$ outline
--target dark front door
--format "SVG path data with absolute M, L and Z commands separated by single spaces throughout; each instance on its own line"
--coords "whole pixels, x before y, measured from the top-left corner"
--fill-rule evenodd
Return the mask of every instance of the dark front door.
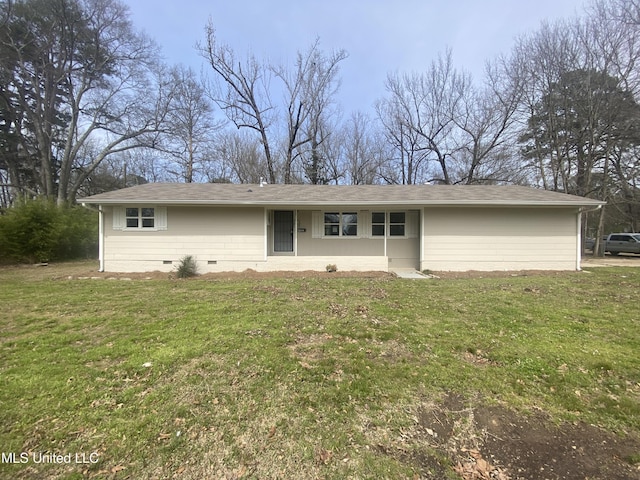
M 294 211 L 274 211 L 274 252 L 293 252 L 294 217 Z

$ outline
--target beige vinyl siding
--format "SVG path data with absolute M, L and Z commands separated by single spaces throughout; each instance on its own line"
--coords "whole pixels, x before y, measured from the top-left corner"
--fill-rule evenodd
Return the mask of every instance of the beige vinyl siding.
M 321 271 L 325 271 L 327 264 L 336 265 L 338 271 L 387 271 L 387 257 L 381 256 L 354 256 L 328 255 L 326 256 L 308 256 L 304 257 L 284 256 L 269 256 L 266 262 L 249 267 L 260 271 L 305 271 L 310 270 Z
M 382 238 L 368 238 L 364 236 L 366 231 L 365 222 L 369 212 L 355 210 L 358 214 L 358 237 L 323 237 L 319 235 L 314 238 L 314 230 L 320 230 L 324 228 L 323 224 L 314 227 L 313 222 L 314 212 L 309 210 L 298 210 L 297 215 L 298 222 L 297 243 L 297 256 L 384 256 L 384 243 Z
M 340 237 L 334 238 L 314 239 L 308 238 L 303 234 L 299 234 L 298 239 L 298 256 L 325 256 L 329 255 L 342 256 L 380 256 L 384 255 L 384 243 L 382 239 L 377 240 L 358 238 L 348 238 Z
M 577 211 L 573 208 L 542 209 L 530 208 L 425 208 L 424 219 L 423 258 L 421 268 L 437 271 L 455 271 L 478 270 L 482 271 L 539 269 L 556 270 L 575 270 L 577 265 Z
M 168 268 L 163 262 L 168 261 L 176 262 L 185 255 L 192 255 L 202 264 L 212 261 L 265 261 L 264 220 L 264 209 L 260 208 L 175 207 L 171 206 L 167 208 L 167 230 L 151 231 L 113 230 L 113 220 L 114 208 L 105 208 L 105 270 L 110 271 L 110 265 L 129 263 L 131 272 L 137 270 L 137 264 L 144 265 L 145 270 L 153 269 L 164 270 Z
M 296 256 L 280 257 L 271 255 L 269 247 L 273 230 L 267 222 L 269 212 L 262 207 L 238 206 L 166 206 L 166 230 L 150 230 L 114 229 L 114 206 L 104 206 L 104 270 L 109 271 L 171 271 L 184 255 L 195 255 L 201 272 L 214 271 L 241 271 L 248 268 L 264 271 L 274 270 L 323 269 L 326 264 L 335 263 L 340 270 L 360 270 L 410 267 L 438 271 L 546 269 L 551 270 L 575 270 L 578 266 L 578 220 L 577 207 L 424 207 L 422 226 L 418 211 L 407 210 L 406 236 L 386 238 L 386 252 L 384 238 L 371 236 L 370 212 L 375 210 L 358 210 L 358 237 L 314 238 L 313 231 L 314 210 L 297 210 L 295 232 Z
M 297 256 L 385 256 L 385 239 L 381 236 L 372 236 L 371 231 L 371 210 L 353 210 L 358 212 L 358 237 L 328 237 L 322 235 L 323 227 L 323 212 L 332 210 L 328 209 L 322 211 L 298 210 L 297 215 L 298 222 L 297 243 Z M 390 267 L 404 267 L 417 268 L 419 261 L 419 212 L 414 210 L 396 210 L 406 212 L 406 237 L 387 237 L 387 256 L 390 260 Z M 377 211 L 386 212 L 383 208 Z M 349 209 L 342 208 L 343 212 Z
M 419 268 L 419 237 L 399 238 L 390 237 L 392 238 L 387 239 L 387 256 L 389 260 L 388 266 L 392 269 L 397 268 Z
M 387 239 L 387 255 L 389 259 L 389 268 L 393 269 L 402 268 L 420 268 L 420 237 L 419 239 L 420 223 L 419 212 L 415 210 L 406 211 L 405 233 L 404 237 L 389 236 Z

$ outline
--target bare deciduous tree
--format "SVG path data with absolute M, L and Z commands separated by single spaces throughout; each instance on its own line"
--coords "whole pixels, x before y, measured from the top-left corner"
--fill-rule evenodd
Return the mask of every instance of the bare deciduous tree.
M 340 63 L 347 58 L 347 53 L 343 50 L 338 50 L 327 55 L 319 49 L 319 40 L 318 39 L 304 55 L 298 54 L 298 65 L 302 64 L 308 67 L 303 70 L 297 69 L 303 74 L 298 76 L 302 81 L 303 107 L 307 112 L 306 122 L 302 124 L 303 138 L 296 148 L 300 155 L 307 178 L 314 184 L 325 183 L 330 180 L 322 172 L 327 170 L 327 156 L 322 154 L 327 151 L 323 147 L 330 136 L 332 117 L 336 110 L 332 108 L 335 95 L 340 85 L 338 76 Z
M 621 1 L 606 2 L 598 0 L 592 4 L 587 16 L 546 24 L 534 34 L 519 39 L 514 54 L 514 69 L 522 75 L 525 93 L 523 105 L 528 113 L 526 127 L 521 138 L 525 158 L 531 160 L 545 188 L 612 201 L 629 182 L 619 177 L 630 170 L 624 167 L 626 162 L 634 164 L 635 147 L 640 140 L 637 124 L 640 120 L 640 107 L 635 100 L 640 90 L 638 63 L 640 56 L 640 29 L 634 18 L 636 11 L 633 2 Z M 597 220 L 596 251 L 604 228 L 606 208 L 602 208 Z
M 344 127 L 342 140 L 344 161 L 345 179 L 349 184 L 357 185 L 362 184 L 372 184 L 379 181 L 382 164 L 384 163 L 386 150 L 382 140 L 375 133 L 371 127 L 373 122 L 367 115 L 361 112 L 355 112 L 349 118 Z
M 385 127 L 387 136 L 399 153 L 396 170 L 401 173 L 402 183 L 414 183 L 427 181 L 447 184 L 462 183 L 467 184 L 506 181 L 504 163 L 506 156 L 503 151 L 513 124 L 518 105 L 519 87 L 510 83 L 508 76 L 501 77 L 493 69 L 487 88 L 481 89 L 474 85 L 469 74 L 454 69 L 451 51 L 447 51 L 431 64 L 425 73 L 400 76 L 391 74 L 386 82 L 389 97 L 378 103 L 378 114 Z
M 165 149 L 171 154 L 178 169 L 173 173 L 178 178 L 186 183 L 190 183 L 206 177 L 206 172 L 210 169 L 212 160 L 211 155 L 215 133 L 223 126 L 222 122 L 214 118 L 212 105 L 207 98 L 204 86 L 197 78 L 192 69 L 178 66 L 171 70 L 171 76 L 175 86 L 175 90 L 171 103 L 167 121 L 166 135 L 167 139 Z
M 379 175 L 389 184 L 413 184 L 427 182 L 429 153 L 423 146 L 422 137 L 415 129 L 408 127 L 403 112 L 402 102 L 398 102 L 398 97 L 392 97 L 390 100 L 377 102 L 376 107 L 378 118 L 382 126 L 385 141 L 388 146 L 389 153 L 379 166 Z
M 206 28 L 206 45 L 200 47 L 201 54 L 208 62 L 216 75 L 212 97 L 238 129 L 248 128 L 258 133 L 263 147 L 269 182 L 276 183 L 280 171 L 284 183 L 292 183 L 294 179 L 294 163 L 309 150 L 315 151 L 324 140 L 322 125 L 339 84 L 337 75 L 339 63 L 347 57 L 346 52 L 339 50 L 327 55 L 320 50 L 318 40 L 304 53 L 298 53 L 294 69 L 260 62 L 251 55 L 244 61 L 239 61 L 231 48 L 217 41 L 213 25 L 210 21 Z M 281 81 L 283 89 L 279 90 L 270 83 L 274 78 Z M 283 97 L 282 107 L 272 100 L 278 93 Z M 282 156 L 278 162 L 275 145 L 282 145 Z M 277 131 L 279 121 L 283 130 Z
M 129 20 L 127 8 L 117 0 L 87 0 L 51 2 L 43 0 L 26 0 L 3 12 L 6 18 L 0 33 L 0 48 L 4 57 L 12 60 L 2 64 L 2 75 L 6 82 L 2 93 L 8 119 L 20 145 L 17 161 L 22 161 L 26 155 L 35 162 L 32 166 L 38 173 L 36 188 L 40 194 L 57 199 L 59 203 L 72 201 L 81 185 L 103 160 L 114 153 L 152 142 L 166 113 L 169 85 L 160 81 L 155 45 L 148 38 L 135 32 Z M 94 152 L 91 158 L 82 156 L 89 142 Z M 12 178 L 18 185 L 21 179 Z
M 216 75 L 211 95 L 214 100 L 238 129 L 248 128 L 254 131 L 259 135 L 264 153 L 268 178 L 271 183 L 276 183 L 276 164 L 270 140 L 269 129 L 273 121 L 274 110 L 270 98 L 269 84 L 271 77 L 270 69 L 263 65 L 255 57 L 250 56 L 243 62 L 237 59 L 234 51 L 227 45 L 222 43 L 217 39 L 214 26 L 211 19 L 205 27 L 206 39 L 205 44 L 198 47 L 201 54 L 209 64 Z
M 230 180 L 242 183 L 259 183 L 265 176 L 265 171 L 264 152 L 261 148 L 259 141 L 254 137 L 240 131 L 228 131 L 217 134 L 215 154 L 220 164 L 224 166 L 225 175 Z

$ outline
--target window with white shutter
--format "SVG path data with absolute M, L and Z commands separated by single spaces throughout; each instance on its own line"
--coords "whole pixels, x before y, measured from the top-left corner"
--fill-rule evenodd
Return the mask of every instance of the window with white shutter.
M 143 206 L 128 206 L 124 207 L 113 207 L 113 229 L 116 230 L 156 231 L 161 230 L 167 230 L 167 211 L 166 207 Z

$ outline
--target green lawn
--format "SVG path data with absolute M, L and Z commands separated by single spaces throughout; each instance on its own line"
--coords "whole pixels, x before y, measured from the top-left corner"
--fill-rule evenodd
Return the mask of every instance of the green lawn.
M 0 347 L 0 450 L 4 454 L 0 478 L 336 478 L 417 478 L 429 475 L 416 459 L 430 452 L 406 435 L 402 454 L 386 455 L 414 425 L 419 407 L 455 393 L 467 404 L 494 403 L 523 412 L 547 412 L 555 422 L 583 421 L 622 435 L 640 433 L 640 269 L 598 268 L 582 273 L 411 281 L 389 278 L 324 278 L 203 280 L 67 280 L 34 277 L 29 269 L 0 269 L 1 340 Z M 35 463 L 34 457 L 45 453 L 75 456 L 71 461 Z M 8 452 L 26 453 L 26 463 L 9 464 Z M 446 455 L 440 459 L 449 478 L 457 478 Z

